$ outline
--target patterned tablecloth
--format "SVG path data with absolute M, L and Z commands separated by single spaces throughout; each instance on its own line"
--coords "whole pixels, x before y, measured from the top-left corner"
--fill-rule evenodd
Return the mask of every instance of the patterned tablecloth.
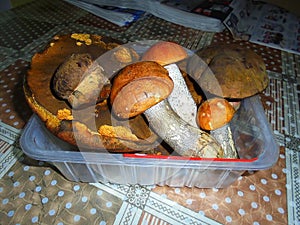
M 243 41 L 234 41 L 228 32 L 210 33 L 175 25 L 150 15 L 146 15 L 133 24 L 125 27 L 119 27 L 64 2 L 48 0 L 49 1 L 36 1 L 0 14 L 0 116 L 0 160 L 0 224 L 101 224 L 234 224 L 300 224 L 300 187 L 299 183 L 300 133 L 299 97 L 300 83 L 300 56 Z M 166 40 L 174 41 L 185 47 L 194 50 L 213 43 L 230 43 L 235 42 L 254 50 L 264 58 L 270 79 L 270 84 L 261 97 L 267 117 L 280 148 L 280 155 L 275 167 L 253 173 L 248 172 L 226 189 L 174 188 L 166 186 L 119 185 L 97 183 L 93 184 L 72 182 L 65 179 L 56 168 L 46 162 L 36 161 L 25 156 L 20 149 L 18 142 L 22 129 L 32 114 L 25 101 L 22 89 L 22 79 L 29 67 L 31 58 L 35 52 L 41 50 L 54 35 L 74 32 L 87 32 L 110 36 L 125 42 L 145 39 Z

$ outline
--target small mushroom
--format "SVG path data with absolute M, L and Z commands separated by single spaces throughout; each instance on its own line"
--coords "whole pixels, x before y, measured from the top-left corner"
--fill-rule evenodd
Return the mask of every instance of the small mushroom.
M 210 131 L 216 140 L 220 143 L 223 148 L 224 152 L 224 156 L 227 158 L 237 158 L 237 153 L 234 144 L 234 142 L 231 137 L 231 132 L 230 128 L 228 124 L 231 120 L 235 114 L 235 110 L 233 106 L 225 99 L 216 97 L 207 100 L 203 102 L 200 106 L 198 110 L 197 117 L 197 122 L 201 129 Z
M 110 82 L 105 75 L 102 67 L 92 60 L 92 57 L 86 53 L 81 54 L 73 54 L 62 63 L 58 68 L 53 78 L 52 83 L 52 89 L 58 97 L 68 101 L 71 106 L 75 109 L 83 106 L 90 105 L 108 98 L 110 89 Z
M 183 156 L 196 157 L 202 157 L 211 158 L 222 157 L 223 152 L 220 146 L 208 133 L 201 130 L 190 125 L 183 120 L 175 113 L 166 99 L 172 91 L 174 86 L 172 79 L 168 75 L 168 71 L 157 62 L 149 61 L 144 61 L 128 65 L 119 72 L 113 81 L 110 99 L 112 104 L 112 108 L 116 115 L 122 118 L 128 118 L 143 113 L 147 118 L 151 126 L 165 142 L 169 144 L 176 152 Z
M 139 56 L 135 50 L 131 48 L 127 47 L 120 45 L 122 46 L 119 46 L 114 49 L 113 48 L 112 60 L 115 61 L 122 63 L 125 65 L 136 61 L 139 59 Z

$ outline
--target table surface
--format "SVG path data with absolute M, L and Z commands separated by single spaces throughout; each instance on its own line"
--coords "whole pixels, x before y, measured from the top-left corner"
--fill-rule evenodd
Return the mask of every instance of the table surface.
M 121 224 L 290 224 L 300 224 L 299 157 L 300 159 L 299 92 L 300 56 L 243 41 L 234 40 L 226 30 L 221 33 L 210 33 L 176 25 L 147 14 L 131 25 L 124 27 L 119 27 L 65 2 L 56 0 L 34 1 L 34 2 L 0 13 L 0 113 L 1 117 L 0 126 L 1 167 L 0 172 L 0 224 Z M 93 184 L 69 181 L 48 163 L 31 159 L 23 154 L 18 144 L 19 137 L 24 126 L 32 114 L 26 103 L 22 89 L 23 77 L 30 65 L 31 57 L 44 46 L 55 34 L 75 33 L 94 33 L 113 37 L 124 42 L 148 39 L 173 41 L 193 51 L 212 43 L 236 43 L 252 49 L 262 56 L 266 64 L 271 83 L 261 96 L 266 115 L 280 148 L 278 163 L 269 169 L 243 175 L 229 187 L 224 189 L 208 189 L 181 187 L 106 184 L 101 183 Z

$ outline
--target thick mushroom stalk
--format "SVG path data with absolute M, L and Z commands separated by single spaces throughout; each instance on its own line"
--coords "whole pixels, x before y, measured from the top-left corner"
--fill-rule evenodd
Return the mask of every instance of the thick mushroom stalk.
M 196 119 L 197 111 L 197 106 L 190 92 L 180 71 L 176 64 L 171 64 L 164 67 L 168 70 L 169 74 L 169 75 L 173 81 L 174 85 L 174 89 L 168 97 L 168 101 L 175 112 L 176 113 L 185 121 L 189 124 L 195 127 L 199 127 L 197 125 Z
M 207 133 L 190 125 L 178 116 L 173 110 L 167 100 L 164 100 L 159 103 L 146 110 L 144 113 L 149 121 L 150 125 L 163 140 L 167 143 L 179 154 L 183 156 L 193 157 L 214 158 L 218 158 L 223 157 L 222 149 L 218 143 Z
M 224 126 L 217 129 L 211 131 L 210 133 L 217 141 L 222 147 L 224 151 L 224 158 L 238 158 L 236 149 L 232 135 L 231 129 L 229 125 L 230 124 L 225 124 Z
M 169 75 L 172 79 L 174 83 L 174 88 L 172 92 L 168 97 L 168 101 L 171 107 L 175 112 L 179 116 L 185 121 L 194 127 L 198 127 L 196 120 L 197 116 L 197 107 L 185 83 L 185 81 L 178 67 L 174 63 L 164 67 L 169 71 Z M 224 121 L 225 125 L 217 129 L 211 130 L 210 135 L 214 137 L 219 144 L 221 145 L 224 152 L 223 155 L 224 158 L 237 158 L 237 154 L 236 150 L 232 136 L 231 130 L 228 122 L 230 118 L 226 118 Z M 217 105 L 220 109 L 221 113 L 226 113 L 226 108 L 227 106 L 232 116 L 234 112 L 228 102 L 224 100 L 224 105 L 222 99 L 218 99 L 220 100 Z M 183 132 L 189 132 L 189 129 L 181 129 L 182 125 L 177 125 L 183 133 L 182 136 L 188 135 Z M 213 149 L 209 150 L 211 151 L 206 151 L 206 153 L 213 153 Z M 220 118 L 224 117 L 222 114 L 220 115 L 216 115 Z M 203 135 L 202 139 L 205 139 L 205 136 Z M 193 142 L 196 143 L 197 139 Z M 177 137 L 171 137 L 175 139 Z M 188 146 L 187 142 L 185 146 Z
M 114 79 L 110 98 L 111 100 L 113 109 L 116 115 L 122 118 L 128 118 L 140 114 L 144 112 L 151 126 L 163 140 L 167 143 L 178 153 L 183 156 L 194 157 L 202 157 L 211 158 L 222 157 L 222 149 L 215 139 L 205 132 L 188 124 L 175 113 L 171 107 L 167 99 L 173 89 L 174 85 L 172 80 L 168 75 L 168 71 L 159 64 L 155 62 L 146 61 L 132 64 L 122 69 Z
M 158 63 L 168 70 L 170 76 L 173 81 L 174 85 L 174 89 L 168 97 L 168 101 L 175 112 L 185 121 L 194 127 L 198 127 L 196 122 L 197 106 L 186 84 L 186 82 L 178 67 L 175 63 L 183 60 L 188 57 L 187 51 L 181 46 L 175 43 L 171 42 L 164 41 L 160 41 L 150 47 L 144 54 L 142 58 L 143 61 L 154 61 Z

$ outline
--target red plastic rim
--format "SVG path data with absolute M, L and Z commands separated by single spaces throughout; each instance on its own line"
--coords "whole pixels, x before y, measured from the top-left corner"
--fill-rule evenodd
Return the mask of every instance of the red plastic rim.
M 174 156 L 158 155 L 142 154 L 134 153 L 136 154 L 129 153 L 125 153 L 124 152 L 123 157 L 128 158 L 136 158 L 155 159 L 163 159 L 180 160 L 184 160 L 203 161 L 211 161 L 230 162 L 252 162 L 257 160 L 259 158 L 245 159 L 241 159 L 223 158 L 202 158 L 190 157 Z

